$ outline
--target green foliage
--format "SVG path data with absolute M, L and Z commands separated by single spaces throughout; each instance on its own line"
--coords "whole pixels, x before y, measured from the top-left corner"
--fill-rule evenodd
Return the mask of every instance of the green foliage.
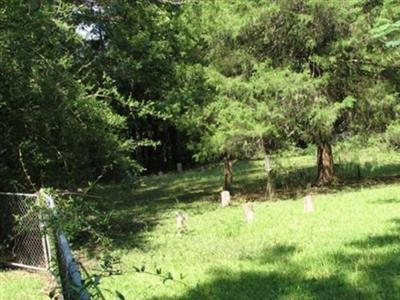
M 24 188 L 37 189 L 41 186 L 73 187 L 102 178 L 111 179 L 132 178 L 143 169 L 137 161 L 154 168 L 194 153 L 197 160 L 210 161 L 224 156 L 249 157 L 260 151 L 275 152 L 299 143 L 333 143 L 342 134 L 383 132 L 389 123 L 398 117 L 398 47 L 394 47 L 397 42 L 399 6 L 394 0 L 361 2 L 357 0 L 345 1 L 342 5 L 320 0 L 284 1 L 259 0 L 255 1 L 189 1 L 179 4 L 162 1 L 108 1 L 88 2 L 46 1 L 42 3 L 7 1 L 1 2 L 0 19 L 3 29 L 0 35 L 0 70 L 3 80 L 0 84 L 0 111 L 3 147 L 0 166 L 1 184 L 8 189 Z
M 400 148 L 400 122 L 398 121 L 396 122 L 394 122 L 390 125 L 388 127 L 386 131 L 386 139 L 387 141 L 393 148 L 398 149 Z
M 186 109 L 180 109 L 183 115 L 180 119 L 191 136 L 191 148 L 195 153 L 195 158 L 202 161 L 214 160 L 223 156 L 236 157 L 249 157 L 260 151 L 274 152 L 285 149 L 295 144 L 311 143 L 315 145 L 332 144 L 345 135 L 382 133 L 390 122 L 398 117 L 398 69 L 394 68 L 399 52 L 394 50 L 387 55 L 386 50 L 369 29 L 379 24 L 386 14 L 396 21 L 397 4 L 392 1 L 362 3 L 358 1 L 346 1 L 339 5 L 331 1 L 312 0 L 279 2 L 266 0 L 252 2 L 242 1 L 215 1 L 202 4 L 188 5 L 184 13 L 194 16 L 194 12 L 203 16 L 201 23 L 195 22 L 193 26 L 201 26 L 201 34 L 205 48 L 203 52 L 206 58 L 204 72 L 208 90 L 203 92 L 203 97 L 185 101 Z M 202 7 L 196 11 L 193 6 Z
M 200 93 L 196 91 L 196 72 L 197 59 L 192 58 L 197 56 L 198 39 L 195 35 L 197 29 L 188 25 L 182 13 L 182 8 L 178 5 L 173 5 L 159 1 L 105 1 L 99 3 L 101 9 L 94 8 L 90 5 L 83 6 L 77 17 L 77 24 L 85 24 L 92 27 L 92 38 L 86 41 L 82 56 L 83 64 L 89 64 L 93 72 L 85 77 L 85 82 L 89 82 L 94 85 L 98 85 L 98 78 L 105 74 L 113 80 L 116 90 L 127 99 L 134 102 L 135 106 L 125 105 L 125 101 L 113 102 L 113 106 L 122 115 L 126 117 L 128 130 L 128 137 L 149 142 L 131 150 L 132 156 L 152 170 L 162 168 L 173 159 L 182 161 L 185 147 L 179 143 L 173 144 L 175 139 L 184 141 L 184 136 L 177 126 L 176 114 L 186 101 L 190 101 Z M 136 112 L 136 106 L 152 109 Z M 153 146 L 145 149 L 144 146 Z
M 91 245 L 92 249 L 98 248 L 99 250 L 106 251 L 110 244 L 110 240 L 107 237 L 107 231 L 110 227 L 110 220 L 112 217 L 112 212 L 104 212 L 99 210 L 84 196 L 75 195 L 73 196 L 58 196 L 54 193 L 57 210 L 57 215 L 50 215 L 51 219 L 47 221 L 49 228 L 62 228 L 74 248 L 78 248 L 82 245 L 87 244 Z
M 2 104 L 0 111 L 2 125 L 1 136 L 3 147 L 1 154 L 1 186 L 9 190 L 29 186 L 29 189 L 37 189 L 42 185 L 66 187 L 95 179 L 110 170 L 133 170 L 134 163 L 127 155 L 131 149 L 133 142 L 123 138 L 122 134 L 125 130 L 125 118 L 117 114 L 110 104 L 117 96 L 108 77 L 101 78 L 96 86 L 84 83 L 82 79 L 83 70 L 78 59 L 83 42 L 76 32 L 71 17 L 75 8 L 73 4 L 49 1 L 39 4 L 33 2 L 23 3 L 16 1 L 7 1 L 2 3 L 1 18 L 3 30 L 0 35 L 0 53 L 2 81 L 0 85 Z
M 378 39 L 382 40 L 388 48 L 394 48 L 400 46 L 400 6 L 397 1 L 389 0 L 385 0 L 383 6 L 383 8 L 378 19 L 377 20 L 375 26 L 372 31 L 373 36 Z

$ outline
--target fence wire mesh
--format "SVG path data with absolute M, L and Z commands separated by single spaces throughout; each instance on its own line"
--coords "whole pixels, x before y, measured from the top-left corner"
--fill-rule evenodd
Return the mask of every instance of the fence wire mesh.
M 34 210 L 37 199 L 37 195 L 19 194 L 0 194 L 0 213 L 1 217 L 0 236 L 3 260 L 10 264 L 28 268 L 47 269 L 48 265 L 49 248 L 46 237 L 43 232 L 43 228 L 40 217 Z
M 38 210 L 35 210 L 35 205 L 39 199 L 38 194 L 22 194 L 0 193 L 0 262 L 19 267 L 43 270 L 48 268 L 51 257 L 50 249 L 55 250 L 55 256 L 58 269 L 56 273 L 60 278 L 60 282 L 62 287 L 62 295 L 64 300 L 90 300 L 90 295 L 86 290 L 78 266 L 71 250 L 67 239 L 61 228 L 47 228 L 51 233 L 51 238 L 44 234 L 44 227 L 42 223 L 42 218 Z M 46 203 L 49 208 L 57 219 L 57 215 L 53 198 L 45 194 Z

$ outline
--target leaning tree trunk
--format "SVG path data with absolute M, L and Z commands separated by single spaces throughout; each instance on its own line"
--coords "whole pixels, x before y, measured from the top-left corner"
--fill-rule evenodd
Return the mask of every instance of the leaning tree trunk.
M 274 191 L 274 187 L 272 175 L 272 169 L 270 160 L 268 155 L 264 150 L 265 154 L 264 164 L 267 180 L 267 185 L 266 190 L 267 196 L 269 197 L 269 201 L 273 199 Z
M 322 184 L 327 184 L 331 183 L 334 179 L 334 168 L 333 159 L 332 148 L 331 144 L 324 142 L 325 143 L 318 144 L 317 147 L 317 166 L 318 170 L 317 183 Z
M 224 184 L 223 189 L 226 190 L 230 191 L 233 181 L 232 161 L 230 158 L 229 158 L 225 158 L 224 163 Z
M 267 184 L 266 191 L 270 201 L 271 199 L 272 201 L 274 194 L 274 188 L 272 179 L 271 172 L 268 172 L 267 175 Z

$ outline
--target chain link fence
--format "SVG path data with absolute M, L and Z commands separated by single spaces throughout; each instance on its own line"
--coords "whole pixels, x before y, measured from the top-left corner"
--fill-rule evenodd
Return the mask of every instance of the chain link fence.
M 44 227 L 41 221 L 39 214 L 35 213 L 35 206 L 37 203 L 37 194 L 20 194 L 2 193 L 0 196 L 0 216 L 1 220 L 0 229 L 1 252 L 2 260 L 13 266 L 22 267 L 31 269 L 46 270 L 50 259 L 50 250 L 48 238 L 43 231 Z
M 61 228 L 46 228 L 51 234 L 50 238 L 44 231 L 44 226 L 40 210 L 36 209 L 39 198 L 39 194 L 0 193 L 0 261 L 10 266 L 19 267 L 37 270 L 48 270 L 52 252 L 53 251 L 58 270 L 53 270 L 58 277 L 62 287 L 63 300 L 89 300 L 90 296 L 86 289 L 76 261 L 74 258 L 67 239 Z M 47 206 L 57 221 L 57 214 L 53 198 L 51 196 L 43 194 Z

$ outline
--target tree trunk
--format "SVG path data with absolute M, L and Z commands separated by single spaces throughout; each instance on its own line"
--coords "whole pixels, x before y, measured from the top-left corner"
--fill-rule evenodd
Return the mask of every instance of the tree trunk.
M 271 199 L 272 201 L 274 194 L 274 189 L 273 182 L 271 174 L 271 172 L 268 172 L 267 175 L 267 187 L 266 189 L 267 195 L 270 201 Z
M 267 182 L 266 193 L 269 198 L 269 200 L 272 200 L 274 193 L 274 187 L 272 175 L 272 169 L 270 160 L 268 155 L 265 150 L 264 152 L 265 154 L 265 160 L 264 160 L 266 176 L 267 178 Z
M 317 147 L 317 163 L 318 171 L 317 182 L 320 184 L 327 184 L 331 183 L 334 179 L 334 168 L 333 159 L 332 148 L 331 144 L 327 143 L 323 142 L 325 143 L 318 144 Z
M 229 191 L 231 190 L 231 188 L 233 181 L 232 161 L 228 158 L 227 157 L 224 161 L 224 184 L 223 189 Z

